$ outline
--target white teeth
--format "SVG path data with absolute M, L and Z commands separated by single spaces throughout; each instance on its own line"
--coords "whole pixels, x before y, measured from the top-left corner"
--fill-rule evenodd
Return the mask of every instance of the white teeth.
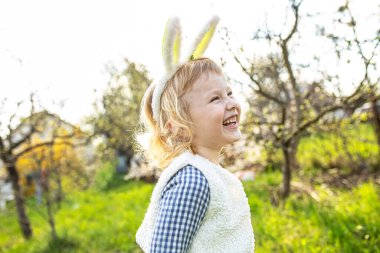
M 232 122 L 236 122 L 237 121 L 237 117 L 235 116 L 223 122 L 223 124 L 227 124 Z

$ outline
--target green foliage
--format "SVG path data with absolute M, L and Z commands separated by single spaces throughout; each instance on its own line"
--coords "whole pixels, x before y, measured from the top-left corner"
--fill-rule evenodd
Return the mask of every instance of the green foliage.
M 106 163 L 99 169 L 98 169 L 95 175 L 94 182 L 94 188 L 101 191 L 104 190 L 106 190 L 112 182 L 113 177 L 114 179 L 115 172 L 114 165 L 111 163 Z
M 75 252 L 76 249 L 78 245 L 78 243 L 69 238 L 66 238 L 65 236 L 63 237 L 49 240 L 46 246 L 39 251 L 39 252 L 44 253 L 52 253 L 71 252 Z
M 323 173 L 330 169 L 339 169 L 344 173 L 349 173 L 361 166 L 366 166 L 371 169 L 377 166 L 378 148 L 374 131 L 372 125 L 363 123 L 356 125 L 346 124 L 339 134 L 331 132 L 315 133 L 301 139 L 298 147 L 297 158 L 300 168 L 301 173 L 310 176 L 314 176 L 317 174 Z M 270 146 L 267 150 L 263 149 L 261 156 L 261 160 L 265 164 L 267 169 L 272 170 L 281 168 L 283 156 L 281 150 L 272 150 Z
M 107 88 L 104 92 L 101 98 L 95 105 L 96 113 L 87 118 L 87 122 L 93 126 L 95 134 L 106 138 L 106 148 L 119 152 L 124 155 L 128 154 L 131 158 L 133 152 L 134 134 L 135 130 L 138 126 L 140 105 L 144 94 L 151 81 L 148 77 L 148 73 L 144 66 L 138 65 L 125 59 L 126 64 L 126 68 L 118 73 L 111 73 L 111 79 Z
M 101 168 L 97 170 L 94 181 L 93 188 L 96 191 L 110 191 L 118 189 L 120 187 L 121 189 L 125 185 L 124 174 L 120 174 L 115 172 L 115 164 L 110 162 L 105 162 Z
M 345 137 L 345 139 L 333 133 L 326 133 L 314 134 L 306 138 L 301 139 L 298 150 L 298 155 L 297 157 L 302 169 L 309 173 L 315 172 L 315 168 L 329 169 L 332 168 L 344 169 L 348 172 L 355 169 L 360 163 L 364 163 L 370 167 L 376 164 L 377 162 L 378 147 L 376 141 L 376 137 L 374 133 L 372 125 L 368 124 L 361 124 L 359 125 L 348 125 L 341 132 Z

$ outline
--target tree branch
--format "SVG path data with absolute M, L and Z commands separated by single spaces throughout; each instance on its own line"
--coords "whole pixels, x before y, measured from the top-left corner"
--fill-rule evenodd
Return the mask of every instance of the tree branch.
M 32 146 L 30 146 L 19 152 L 13 157 L 15 157 L 15 161 L 19 158 L 26 153 L 27 153 L 37 148 L 45 146 L 53 146 L 54 144 L 57 145 L 62 145 L 75 146 L 72 142 L 64 141 L 65 142 L 60 142 L 56 143 L 56 140 L 51 140 L 53 141 L 48 141 L 39 143 Z
M 14 143 L 11 143 L 10 141 L 10 145 L 9 150 L 13 150 L 15 149 L 24 142 L 32 136 L 32 134 L 36 132 L 34 126 L 31 126 L 31 129 L 27 135 L 26 135 L 18 141 Z M 11 138 L 10 139 L 11 141 Z
M 251 124 L 260 125 L 270 125 L 281 126 L 284 124 L 281 122 L 272 122 L 264 121 L 260 121 L 250 120 L 252 121 L 247 121 L 242 123 L 241 126 L 246 126 Z
M 292 37 L 295 33 L 297 29 L 298 25 L 299 17 L 299 6 L 301 5 L 302 1 L 296 5 L 293 1 L 292 8 L 292 9 L 294 13 L 295 19 L 292 29 L 288 35 L 285 39 L 281 39 L 286 45 L 288 42 Z
M 293 138 L 307 129 L 307 128 L 316 123 L 326 114 L 333 111 L 349 106 L 349 105 L 345 103 L 340 103 L 342 104 L 331 106 L 327 108 L 326 108 L 316 116 L 312 119 L 303 123 L 300 127 L 295 130 L 291 135 L 286 138 L 285 143 L 289 144 L 292 139 Z M 350 104 L 355 104 L 355 107 L 358 107 L 362 105 L 366 102 L 367 102 L 367 98 L 365 97 L 361 97 L 354 101 L 351 101 Z M 378 96 L 374 98 L 380 98 L 380 94 Z
M 292 30 L 289 34 L 285 39 L 280 41 L 280 45 L 286 70 L 287 70 L 294 95 L 296 104 L 297 116 L 296 114 L 297 121 L 297 125 L 298 123 L 299 125 L 302 120 L 301 101 L 301 97 L 297 85 L 293 70 L 290 63 L 289 56 L 289 52 L 287 46 L 287 44 L 289 41 L 293 36 L 297 30 L 299 17 L 299 7 L 302 2 L 296 5 L 293 1 L 292 7 L 295 17 L 295 19 Z
M 249 73 L 249 72 L 244 66 L 235 54 L 230 50 L 233 55 L 233 56 L 236 61 L 240 66 L 242 68 L 243 72 L 247 74 L 251 81 L 257 85 L 258 87 L 258 89 L 254 89 L 255 92 L 281 105 L 286 105 L 286 102 L 276 97 L 275 97 L 268 93 L 263 90 L 261 84 L 254 78 L 252 74 Z

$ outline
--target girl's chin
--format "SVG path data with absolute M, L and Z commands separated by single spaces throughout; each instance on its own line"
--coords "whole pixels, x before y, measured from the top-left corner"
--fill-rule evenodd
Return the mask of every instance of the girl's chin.
M 235 131 L 231 132 L 228 133 L 228 138 L 229 144 L 237 141 L 241 139 L 241 133 L 239 129 L 235 129 Z

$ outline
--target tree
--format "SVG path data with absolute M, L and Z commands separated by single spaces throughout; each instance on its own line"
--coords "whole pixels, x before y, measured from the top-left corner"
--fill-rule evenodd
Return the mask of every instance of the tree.
M 151 82 L 148 77 L 148 73 L 144 66 L 136 64 L 125 59 L 126 68 L 119 72 L 116 71 L 110 72 L 111 77 L 107 88 L 99 101 L 96 101 L 95 106 L 96 113 L 87 118 L 87 122 L 93 126 L 94 136 L 101 136 L 105 138 L 106 150 L 111 151 L 116 154 L 119 160 L 117 171 L 121 172 L 125 172 L 130 165 L 130 161 L 134 154 L 134 133 L 139 121 L 139 116 L 140 104 L 145 91 Z
M 29 239 L 32 237 L 32 228 L 29 219 L 25 210 L 25 199 L 20 186 L 20 168 L 18 163 L 20 158 L 40 148 L 46 147 L 50 147 L 53 145 L 65 145 L 72 146 L 78 144 L 69 139 L 73 138 L 80 130 L 74 126 L 69 132 L 64 133 L 58 129 L 50 127 L 48 118 L 54 118 L 62 121 L 58 116 L 45 111 L 35 112 L 33 96 L 31 94 L 31 110 L 29 115 L 25 118 L 21 118 L 17 124 L 13 123 L 17 116 L 17 112 L 11 115 L 6 128 L 7 130 L 4 136 L 0 135 L 0 158 L 4 164 L 11 182 L 15 197 L 16 207 L 19 222 L 24 238 Z M 34 142 L 32 141 L 36 135 L 45 136 L 38 141 Z M 0 126 L 4 125 L 4 122 L 0 122 Z M 18 108 L 21 104 L 21 103 L 18 104 Z
M 70 183 L 70 189 L 72 190 L 82 186 L 82 180 L 89 186 L 89 179 L 85 172 L 84 161 L 88 160 L 88 157 L 79 157 L 83 153 L 79 149 L 79 145 L 85 144 L 87 136 L 79 129 L 57 117 L 56 115 L 46 113 L 44 117 L 44 126 L 41 132 L 33 134 L 27 143 L 21 144 L 20 148 L 24 149 L 38 144 L 49 138 L 53 135 L 66 136 L 64 141 L 71 144 L 62 145 L 62 140 L 56 139 L 53 144 L 40 146 L 34 148 L 30 151 L 20 156 L 16 163 L 16 167 L 20 176 L 20 185 L 23 190 L 24 197 L 29 197 L 24 193 L 35 193 L 38 205 L 34 207 L 34 210 L 47 220 L 51 230 L 52 238 L 57 239 L 57 235 L 55 226 L 54 207 L 55 203 L 59 206 L 64 197 L 63 186 L 62 180 L 66 186 Z M 46 208 L 46 214 L 41 210 L 41 206 Z
M 364 76 L 351 94 L 347 95 L 338 95 L 333 92 L 327 92 L 326 87 L 335 77 L 319 68 L 320 56 L 315 54 L 308 64 L 296 61 L 297 51 L 302 35 L 299 28 L 301 20 L 307 15 L 301 17 L 300 10 L 302 2 L 291 0 L 290 8 L 293 17 L 290 26 L 279 32 L 272 30 L 268 26 L 264 29 L 259 29 L 254 32 L 254 42 L 267 44 L 270 52 L 266 56 L 247 59 L 243 62 L 242 57 L 233 52 L 229 45 L 229 33 L 226 29 L 225 40 L 236 62 L 249 80 L 249 85 L 242 84 L 250 92 L 247 101 L 251 108 L 248 114 L 245 124 L 251 131 L 251 136 L 265 141 L 269 147 L 282 150 L 283 164 L 282 168 L 283 180 L 280 193 L 283 199 L 287 198 L 290 193 L 291 172 L 296 169 L 298 164 L 296 158 L 297 150 L 300 138 L 313 126 L 317 124 L 328 114 L 344 108 L 357 108 L 369 100 L 369 91 L 365 89 L 368 79 L 368 68 L 365 68 Z M 314 80 L 308 80 L 302 73 L 306 71 L 316 65 Z M 374 61 L 374 57 L 369 57 L 366 64 L 369 65 Z M 376 54 L 377 45 L 372 49 L 372 55 Z
M 378 27 L 373 27 L 371 33 L 369 36 L 364 35 L 357 27 L 362 26 L 368 28 L 366 24 L 368 20 L 359 20 L 354 15 L 349 1 L 346 1 L 344 5 L 340 6 L 333 23 L 341 30 L 347 30 L 348 35 L 344 36 L 319 27 L 319 32 L 323 35 L 330 39 L 335 46 L 336 55 L 339 60 L 346 61 L 349 63 L 355 58 L 360 61 L 364 69 L 363 77 L 359 85 L 358 90 L 362 89 L 369 94 L 369 98 L 370 110 L 372 114 L 372 122 L 374 131 L 377 138 L 377 142 L 379 153 L 378 161 L 380 165 L 380 115 L 378 102 L 380 99 L 380 89 L 379 85 L 380 81 L 380 75 L 378 70 L 380 58 L 379 60 L 380 30 Z M 351 54 L 355 51 L 355 55 Z

